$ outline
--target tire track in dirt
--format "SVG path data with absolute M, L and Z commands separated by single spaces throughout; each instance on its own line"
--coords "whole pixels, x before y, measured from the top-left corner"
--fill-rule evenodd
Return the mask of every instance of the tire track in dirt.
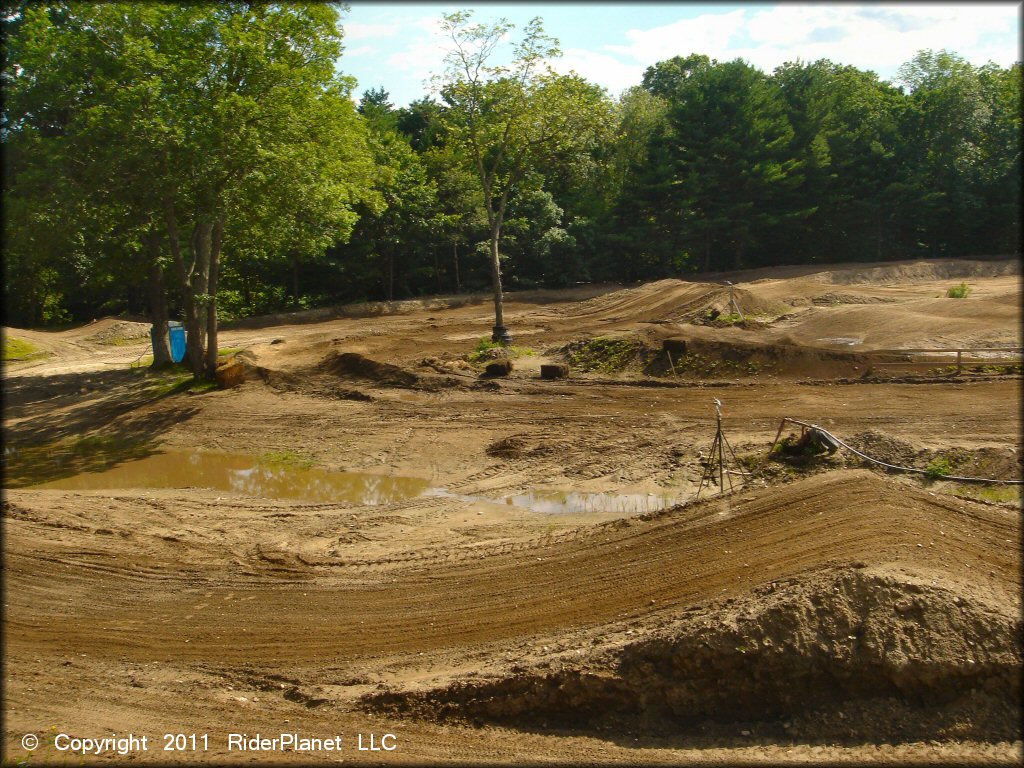
M 754 586 L 835 563 L 903 561 L 942 570 L 951 559 L 974 570 L 981 582 L 989 581 L 988 571 L 1010 580 L 1019 560 L 1020 530 L 1006 514 L 966 502 L 936 502 L 920 491 L 909 491 L 862 471 L 808 479 L 782 488 L 701 504 L 692 520 L 686 510 L 616 528 L 610 525 L 578 539 L 538 542 L 528 549 L 461 562 L 414 566 L 393 572 L 395 582 L 352 586 L 334 585 L 325 578 L 296 587 L 289 584 L 242 587 L 234 583 L 210 588 L 215 601 L 229 591 L 245 588 L 260 609 L 241 612 L 226 605 L 215 615 L 205 615 L 202 623 L 178 621 L 168 634 L 158 619 L 185 615 L 191 598 L 131 579 L 137 602 L 132 606 L 132 647 L 194 659 L 243 660 L 255 651 L 250 643 L 238 644 L 234 627 L 249 625 L 260 655 L 297 661 L 337 654 L 367 656 L 437 650 L 603 623 L 641 614 L 653 599 L 659 607 L 687 605 L 747 591 Z M 105 634 L 92 628 L 125 626 L 123 613 L 86 605 L 74 625 L 47 620 L 45 611 L 25 609 L 15 597 L 7 621 L 23 636 L 48 647 L 90 647 L 103 654 Z M 91 582 L 124 579 L 78 563 L 69 569 L 65 561 L 61 579 L 81 591 Z M 973 541 L 963 537 L 965 511 L 975 532 Z M 26 578 L 15 559 L 12 585 Z M 998 539 L 1009 540 L 1004 548 L 991 546 Z M 135 627 L 139 615 L 151 620 Z

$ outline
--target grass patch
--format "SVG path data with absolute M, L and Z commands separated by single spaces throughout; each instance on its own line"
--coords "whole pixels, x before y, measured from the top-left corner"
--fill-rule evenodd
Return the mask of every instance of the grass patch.
M 47 353 L 26 340 L 13 337 L 5 336 L 3 342 L 2 360 L 5 362 L 23 361 L 45 356 Z
M 147 380 L 143 391 L 149 397 L 156 399 L 178 391 L 184 391 L 192 381 L 192 374 L 185 365 L 179 363 L 163 370 L 147 372 Z
M 970 294 L 972 290 L 965 282 L 961 282 L 961 284 L 952 287 L 947 290 L 946 295 L 947 298 L 965 298 Z
M 138 336 L 136 337 L 115 337 L 99 341 L 98 344 L 109 346 L 133 346 L 144 343 L 151 343 L 149 337 Z
M 259 458 L 261 462 L 271 465 L 299 469 L 308 469 L 315 465 L 315 459 L 307 454 L 287 449 L 282 450 L 268 451 L 262 453 Z
M 143 356 L 129 364 L 129 368 L 144 368 L 152 365 L 154 358 L 152 354 L 148 354 Z M 238 354 L 243 351 L 243 348 L 237 347 L 227 347 L 218 350 L 218 356 L 226 356 Z M 176 363 L 175 366 L 183 365 L 183 363 Z
M 996 503 L 1011 503 L 1019 506 L 1024 504 L 1024 490 L 1021 486 L 1001 485 L 982 486 L 968 485 L 958 485 L 952 489 L 952 493 L 959 497 Z
M 536 352 L 528 347 L 520 347 L 512 345 L 505 345 L 500 342 L 495 342 L 486 337 L 482 337 L 472 352 L 465 357 L 468 362 L 476 364 L 484 363 L 497 359 L 516 359 L 529 356 L 535 356 Z
M 129 368 L 133 369 L 150 367 L 152 365 L 154 358 L 152 354 L 144 355 L 129 364 Z

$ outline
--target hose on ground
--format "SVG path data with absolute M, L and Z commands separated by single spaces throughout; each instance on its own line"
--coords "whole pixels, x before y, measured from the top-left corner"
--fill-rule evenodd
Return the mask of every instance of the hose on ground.
M 870 456 L 852 447 L 820 426 L 803 422 L 793 419 L 785 419 L 794 423 L 816 430 L 825 435 L 842 447 L 861 458 L 867 461 L 886 468 L 899 471 L 928 475 L 934 474 L 926 470 L 895 465 Z M 1024 484 L 1024 480 L 1016 479 L 999 479 L 958 476 L 939 474 L 935 476 L 940 479 L 962 482 L 973 482 L 1020 485 Z

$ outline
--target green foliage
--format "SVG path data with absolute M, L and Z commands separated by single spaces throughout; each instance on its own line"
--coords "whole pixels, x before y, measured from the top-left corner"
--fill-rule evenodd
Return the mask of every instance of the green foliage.
M 529 179 L 543 180 L 553 168 L 565 166 L 591 153 L 609 120 L 611 108 L 601 89 L 574 74 L 562 75 L 555 72 L 547 61 L 560 54 L 557 41 L 545 34 L 541 18 L 533 18 L 525 27 L 521 40 L 513 45 L 511 63 L 496 63 L 494 51 L 514 27 L 505 18 L 491 24 L 471 24 L 472 12 L 462 11 L 444 16 L 441 28 L 454 44 L 446 58 L 447 70 L 440 82 L 445 107 L 443 121 L 446 143 L 467 168 L 472 169 L 486 211 L 492 284 L 496 299 L 496 325 L 502 325 L 500 236 L 510 198 Z
M 560 75 L 547 65 L 559 48 L 536 18 L 517 34 L 506 20 L 476 25 L 468 11 L 444 17 L 452 46 L 436 94 L 395 109 L 385 88 L 365 90 L 357 108 L 351 97 L 355 82 L 337 71 L 343 36 L 336 4 L 156 3 L 55 3 L 16 3 L 4 20 L 4 306 L 8 326 L 55 325 L 105 314 L 144 312 L 152 272 L 179 285 L 167 293 L 173 314 L 205 320 L 208 293 L 222 317 L 235 318 L 361 299 L 391 299 L 486 287 L 568 286 L 583 280 L 635 281 L 741 267 L 803 262 L 1017 253 L 1020 245 L 1021 66 L 973 65 L 950 51 L 922 51 L 902 68 L 894 85 L 870 72 L 825 60 L 785 63 L 769 75 L 740 60 L 719 62 L 699 53 L 658 62 L 616 100 L 576 75 Z M 172 238 L 169 211 L 180 231 Z
M 951 461 L 947 458 L 939 456 L 932 459 L 925 468 L 925 473 L 928 478 L 934 480 L 950 474 L 952 471 Z
M 536 352 L 531 348 L 505 344 L 493 341 L 488 337 L 481 337 L 478 342 L 473 352 L 466 356 L 467 361 L 475 364 L 484 363 L 499 357 L 503 359 L 517 359 L 521 357 L 535 356 Z
M 951 298 L 965 298 L 970 294 L 972 289 L 964 282 L 960 284 L 949 288 L 946 293 L 946 297 Z

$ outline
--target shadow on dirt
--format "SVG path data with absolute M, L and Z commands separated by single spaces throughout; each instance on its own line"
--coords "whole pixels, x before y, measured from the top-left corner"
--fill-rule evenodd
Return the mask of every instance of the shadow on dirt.
M 104 470 L 122 461 L 146 457 L 154 452 L 159 436 L 171 426 L 190 419 L 198 410 L 194 405 L 140 411 L 143 407 L 187 388 L 191 383 L 191 378 L 178 372 L 155 372 L 132 370 L 118 370 L 94 373 L 10 378 L 4 384 L 4 487 L 15 488 L 38 484 L 84 472 Z

